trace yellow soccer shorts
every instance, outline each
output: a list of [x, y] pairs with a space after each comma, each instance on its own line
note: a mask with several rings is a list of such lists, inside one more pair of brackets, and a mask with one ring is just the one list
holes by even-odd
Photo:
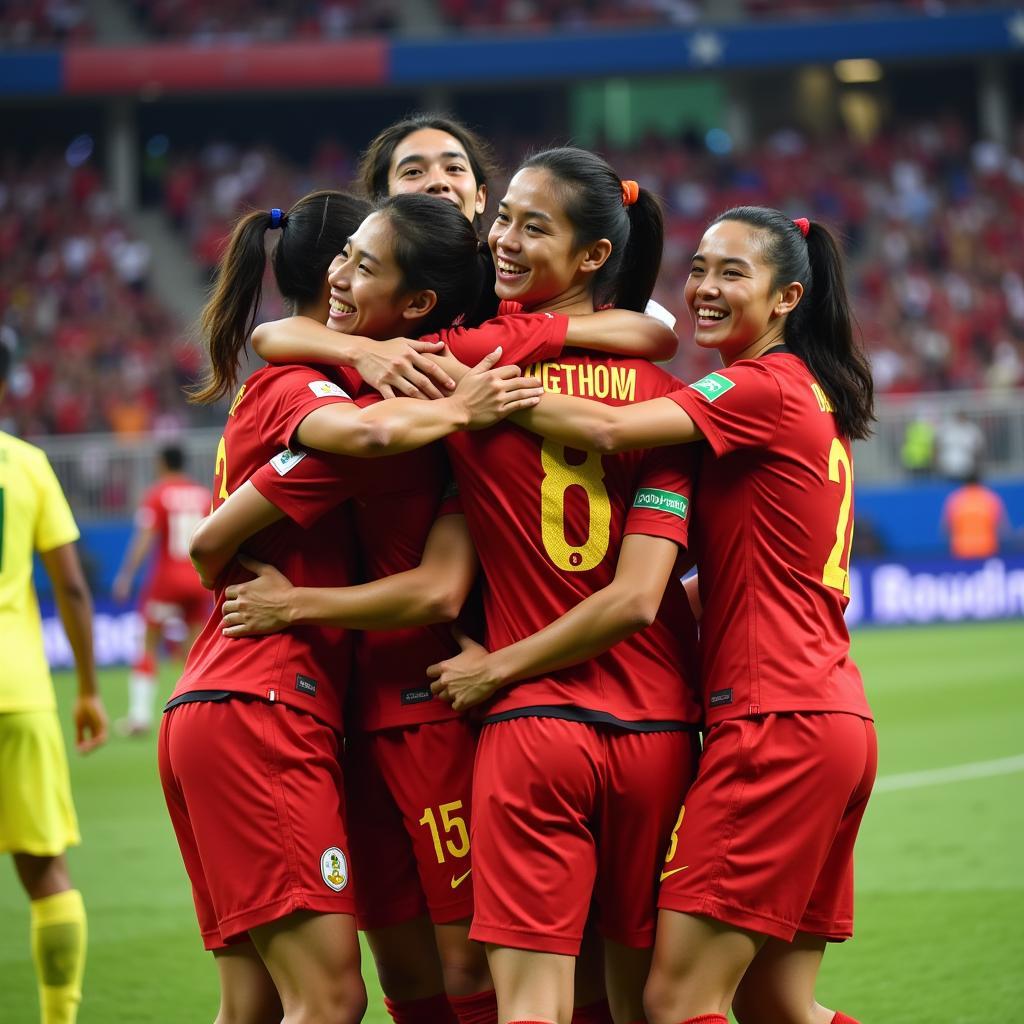
[[21, 712], [0, 712], [0, 853], [26, 853], [38, 856], [54, 856], [80, 841], [77, 819], [72, 801], [67, 757], [57, 713], [53, 709]]

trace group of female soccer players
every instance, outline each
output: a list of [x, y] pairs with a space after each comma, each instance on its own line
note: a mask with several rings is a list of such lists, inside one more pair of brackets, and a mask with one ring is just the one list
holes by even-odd
[[[719, 350], [724, 368], [687, 387], [650, 363], [671, 353], [675, 336], [646, 310], [660, 266], [663, 221], [656, 199], [592, 153], [567, 147], [534, 154], [513, 175], [484, 245], [476, 235], [487, 198], [487, 147], [450, 119], [417, 116], [382, 131], [365, 154], [361, 184], [374, 205], [337, 191], [311, 193], [288, 210], [250, 213], [237, 224], [203, 320], [212, 366], [200, 401], [235, 394], [217, 456], [214, 511], [192, 538], [192, 560], [218, 600], [163, 717], [159, 754], [164, 791], [193, 890], [202, 935], [220, 970], [220, 1024], [360, 1020], [366, 1007], [356, 928], [366, 931], [391, 1017], [400, 1024], [724, 1023], [730, 1006], [741, 1024], [850, 1024], [813, 997], [825, 944], [852, 935], [852, 849], [876, 770], [875, 734], [843, 618], [852, 532], [852, 440], [866, 436], [872, 417], [871, 373], [853, 338], [838, 250], [824, 226], [750, 206], [717, 216], [698, 245], [684, 293], [699, 345]], [[294, 316], [256, 328], [267, 230], [281, 231], [271, 262]], [[235, 386], [249, 338], [268, 365]]]

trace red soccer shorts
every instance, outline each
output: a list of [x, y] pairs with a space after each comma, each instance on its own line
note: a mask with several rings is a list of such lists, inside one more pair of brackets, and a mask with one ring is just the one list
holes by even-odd
[[427, 913], [436, 925], [471, 918], [473, 911], [473, 883], [469, 853], [472, 773], [478, 726], [459, 718], [438, 722], [346, 736], [345, 765], [352, 861], [360, 882], [355, 894], [358, 926], [362, 929], [384, 927], [405, 922]]
[[141, 594], [139, 604], [145, 622], [152, 627], [162, 627], [170, 618], [181, 618], [189, 627], [204, 624], [214, 606], [211, 592], [203, 588], [196, 576], [184, 577], [179, 574], [152, 577]]
[[343, 783], [337, 733], [315, 718], [278, 703], [231, 699], [220, 702], [200, 702], [180, 704], [162, 717], [157, 758], [165, 797], [189, 878], [205, 948], [216, 949], [244, 938], [247, 930], [301, 910], [329, 913], [353, 913], [344, 813]]
[[685, 813], [669, 844], [658, 904], [660, 908], [708, 916], [725, 923], [791, 942], [797, 930], [838, 942], [853, 935], [853, 848], [877, 768], [877, 743], [872, 722], [849, 713], [781, 713], [724, 721], [709, 730], [697, 777], [686, 799]]
[[524, 717], [487, 725], [482, 729], [475, 770], [473, 840], [476, 908], [470, 935], [475, 940], [507, 947], [577, 956], [592, 899], [597, 927], [606, 938], [634, 948], [648, 948], [654, 940], [658, 875], [670, 833], [695, 768], [696, 736], [688, 731], [645, 733], [552, 718]]

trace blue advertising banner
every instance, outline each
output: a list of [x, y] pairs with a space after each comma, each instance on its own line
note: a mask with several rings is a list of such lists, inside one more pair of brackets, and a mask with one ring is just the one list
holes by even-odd
[[[1024, 554], [973, 561], [957, 561], [950, 559], [856, 561], [851, 568], [851, 600], [846, 616], [849, 626], [900, 626], [920, 624], [1024, 618]], [[130, 664], [142, 649], [143, 625], [139, 612], [102, 600], [97, 602], [94, 618], [94, 644], [97, 664], [102, 667]], [[52, 603], [42, 602], [44, 644], [50, 665], [55, 669], [73, 667], [71, 650]], [[184, 625], [170, 622], [167, 636], [172, 642], [184, 636]]]

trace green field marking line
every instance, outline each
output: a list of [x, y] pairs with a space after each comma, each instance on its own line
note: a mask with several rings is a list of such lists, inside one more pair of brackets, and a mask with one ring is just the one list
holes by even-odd
[[1024, 754], [995, 760], [968, 763], [936, 769], [890, 775], [878, 778], [873, 788], [874, 793], [916, 789], [931, 786], [1011, 774], [1024, 771]]

